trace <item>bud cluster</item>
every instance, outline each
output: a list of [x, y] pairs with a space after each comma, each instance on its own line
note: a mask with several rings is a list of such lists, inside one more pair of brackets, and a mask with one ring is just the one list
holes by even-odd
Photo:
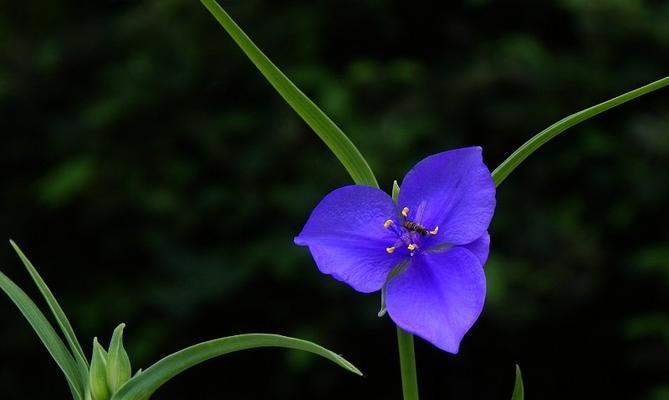
[[131, 378], [131, 364], [127, 353], [123, 345], [123, 331], [126, 324], [121, 324], [114, 330], [108, 350], [105, 350], [95, 337], [93, 341], [93, 347], [89, 375], [89, 394], [91, 400], [108, 400]]

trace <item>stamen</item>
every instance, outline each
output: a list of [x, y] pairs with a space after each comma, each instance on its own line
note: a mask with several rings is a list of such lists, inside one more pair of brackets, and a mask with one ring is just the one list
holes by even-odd
[[429, 234], [434, 236], [435, 235], [438, 233], [439, 228], [437, 225], [433, 230], [429, 231]]
[[393, 246], [386, 248], [386, 252], [389, 254], [391, 254], [395, 251], [395, 247]]
[[409, 208], [408, 207], [404, 207], [401, 212], [401, 213], [405, 218], [407, 217], [409, 212]]
[[388, 229], [393, 223], [393, 221], [389, 219], [385, 221], [383, 225], [384, 227], [384, 228]]
[[412, 243], [408, 245], [407, 248], [410, 251], [414, 251], [417, 247], [417, 245], [413, 243]]

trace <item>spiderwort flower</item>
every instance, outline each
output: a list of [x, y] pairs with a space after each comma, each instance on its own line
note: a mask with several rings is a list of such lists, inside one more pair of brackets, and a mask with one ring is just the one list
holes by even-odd
[[490, 240], [487, 230], [495, 208], [495, 186], [489, 170], [483, 162], [480, 146], [447, 151], [427, 157], [412, 168], [402, 181], [397, 204], [384, 192], [376, 188], [358, 185], [342, 187], [330, 193], [316, 206], [300, 234], [295, 239], [296, 244], [308, 247], [320, 271], [348, 284], [359, 292], [368, 293], [384, 289], [387, 310], [392, 320], [400, 327], [427, 340], [445, 351], [457, 354], [461, 339], [474, 323], [482, 310], [486, 290], [483, 266], [487, 260]]

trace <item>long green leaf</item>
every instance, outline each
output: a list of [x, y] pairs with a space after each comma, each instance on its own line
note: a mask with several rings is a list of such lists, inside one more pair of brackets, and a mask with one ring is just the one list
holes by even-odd
[[514, 390], [512, 396], [512, 400], [524, 400], [524, 388], [521, 371], [519, 365], [516, 364], [516, 368], [515, 381]]
[[19, 309], [30, 324], [51, 355], [63, 372], [77, 400], [83, 400], [83, 389], [85, 386], [74, 359], [61, 339], [43, 314], [29, 297], [12, 281], [0, 271], [0, 287], [11, 299]]
[[566, 130], [590, 118], [624, 103], [669, 85], [669, 76], [656, 81], [586, 109], [573, 114], [560, 120], [537, 134], [521, 146], [494, 170], [492, 175], [496, 185], [499, 186], [514, 169], [518, 166], [530, 155], [537, 150], [543, 145]]
[[170, 379], [189, 368], [212, 358], [228, 353], [248, 349], [263, 347], [280, 347], [301, 350], [311, 352], [326, 358], [346, 369], [359, 375], [363, 375], [357, 368], [340, 356], [316, 344], [304, 340], [272, 334], [246, 334], [221, 338], [197, 344], [172, 354], [162, 359], [145, 370], [139, 375], [134, 377], [129, 381], [113, 396], [111, 400], [143, 400], [148, 398], [153, 392]]
[[215, 0], [200, 0], [203, 4], [218, 21], [241, 49], [276, 90], [325, 143], [340, 161], [357, 184], [378, 187], [377, 181], [368, 164], [359, 151], [338, 126], [326, 115], [298, 88], [278, 69], [219, 5]]
[[68, 319], [62, 308], [51, 291], [33, 265], [14, 241], [10, 239], [10, 243], [26, 268], [43, 296], [56, 320], [72, 352], [80, 370], [80, 374], [84, 377], [88, 377], [88, 362], [85, 356], [82, 348]]

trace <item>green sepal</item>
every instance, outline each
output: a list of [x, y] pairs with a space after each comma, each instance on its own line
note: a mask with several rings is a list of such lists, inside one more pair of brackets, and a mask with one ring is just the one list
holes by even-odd
[[389, 283], [393, 278], [402, 273], [406, 270], [409, 264], [408, 261], [401, 261], [391, 269], [387, 276], [383, 286], [381, 290], [381, 306], [380, 310], [377, 314], [378, 317], [383, 317], [387, 312], [386, 303], [386, 299], [387, 287]]
[[393, 201], [397, 204], [400, 190], [397, 180], [394, 180], [393, 182], [392, 193], [392, 197]]
[[114, 330], [110, 344], [107, 357], [107, 370], [106, 372], [107, 384], [112, 394], [116, 392], [122, 385], [130, 379], [131, 375], [131, 364], [127, 353], [123, 345], [123, 331], [126, 325], [122, 323]]
[[96, 336], [93, 341], [93, 347], [89, 375], [89, 384], [91, 399], [94, 400], [108, 400], [111, 396], [111, 395], [107, 381], [107, 353], [99, 343]]

